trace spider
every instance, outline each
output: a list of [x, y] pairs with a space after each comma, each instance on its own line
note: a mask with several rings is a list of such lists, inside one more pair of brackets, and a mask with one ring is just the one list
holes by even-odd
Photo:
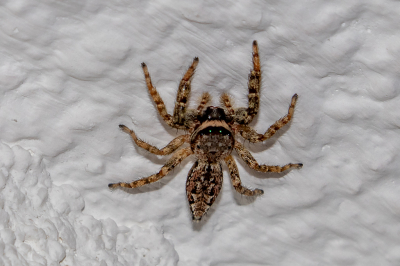
[[[158, 181], [165, 176], [186, 158], [192, 154], [197, 158], [189, 173], [186, 182], [186, 192], [193, 220], [200, 221], [215, 201], [222, 187], [223, 176], [221, 162], [223, 161], [227, 164], [232, 184], [237, 192], [246, 196], [255, 196], [263, 194], [263, 190], [259, 189], [252, 190], [242, 186], [237, 166], [231, 153], [234, 149], [241, 159], [252, 169], [262, 172], [274, 172], [279, 173], [290, 168], [301, 168], [303, 164], [299, 163], [295, 164], [290, 163], [283, 166], [274, 166], [260, 165], [242, 143], [235, 140], [238, 134], [247, 140], [253, 143], [261, 142], [273, 136], [277, 131], [291, 120], [298, 96], [294, 93], [287, 114], [274, 123], [264, 134], [259, 134], [249, 126], [259, 109], [259, 94], [261, 77], [260, 64], [257, 41], [253, 41], [253, 68], [249, 74], [248, 91], [248, 107], [234, 109], [227, 93], [222, 95], [220, 100], [224, 107], [207, 106], [211, 96], [206, 92], [202, 94], [200, 103], [196, 109], [187, 109], [188, 99], [191, 89], [191, 81], [199, 60], [196, 56], [180, 82], [173, 115], [168, 114], [163, 101], [152, 83], [146, 64], [142, 63], [145, 78], [148, 89], [157, 107], [158, 112], [166, 123], [173, 128], [185, 130], [186, 134], [177, 137], [169, 143], [165, 148], [159, 149], [141, 140], [136, 136], [135, 132], [124, 125], [118, 125], [122, 130], [130, 135], [137, 145], [156, 155], [167, 155], [175, 152], [158, 173], [129, 183], [122, 182], [109, 184], [109, 188], [114, 189], [119, 187], [130, 188], [135, 188]], [[189, 147], [176, 150], [185, 143], [189, 143]]]

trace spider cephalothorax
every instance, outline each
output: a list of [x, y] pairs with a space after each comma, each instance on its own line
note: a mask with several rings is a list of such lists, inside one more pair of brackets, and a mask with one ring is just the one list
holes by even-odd
[[[179, 87], [173, 116], [167, 113], [165, 106], [156, 89], [153, 87], [147, 67], [143, 62], [142, 65], [148, 89], [157, 107], [159, 113], [168, 125], [175, 128], [186, 130], [187, 134], [179, 136], [173, 140], [163, 149], [159, 149], [137, 138], [135, 133], [124, 125], [120, 125], [121, 129], [130, 135], [137, 145], [157, 155], [166, 155], [175, 152], [168, 162], [164, 165], [158, 173], [129, 183], [124, 182], [109, 184], [110, 188], [124, 187], [129, 188], [135, 188], [158, 181], [178, 165], [181, 161], [190, 155], [196, 156], [196, 161], [189, 173], [186, 184], [187, 197], [192, 214], [193, 220], [200, 220], [211, 206], [217, 197], [222, 187], [222, 171], [221, 162], [224, 161], [228, 167], [232, 183], [236, 191], [247, 196], [254, 196], [264, 194], [261, 189], [251, 190], [242, 186], [237, 167], [231, 154], [233, 150], [253, 169], [262, 172], [281, 172], [293, 167], [298, 168], [302, 167], [301, 163], [276, 166], [259, 165], [247, 149], [234, 138], [238, 133], [245, 139], [251, 142], [261, 142], [271, 137], [279, 129], [289, 122], [292, 118], [297, 98], [297, 93], [293, 96], [289, 107], [288, 114], [277, 121], [263, 134], [259, 134], [248, 125], [257, 113], [259, 106], [259, 95], [261, 75], [257, 42], [253, 41], [253, 68], [250, 73], [248, 87], [249, 91], [248, 98], [248, 107], [236, 109], [232, 107], [231, 100], [227, 94], [223, 94], [220, 99], [225, 108], [206, 106], [210, 99], [209, 93], [203, 93], [200, 103], [196, 109], [186, 109], [191, 86], [191, 80], [198, 62], [197, 56], [181, 81]], [[183, 143], [188, 143], [189, 147], [177, 150]]]

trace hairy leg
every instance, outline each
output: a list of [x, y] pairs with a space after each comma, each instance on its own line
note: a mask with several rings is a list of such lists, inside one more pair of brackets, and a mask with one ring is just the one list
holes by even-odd
[[229, 116], [233, 116], [235, 112], [235, 111], [232, 104], [231, 100], [228, 94], [224, 93], [224, 95], [223, 93], [220, 99], [220, 103], [221, 101], [222, 105], [224, 105], [226, 110], [226, 114]]
[[173, 140], [165, 147], [161, 149], [159, 149], [137, 138], [135, 132], [124, 125], [119, 125], [119, 126], [125, 133], [129, 134], [137, 145], [142, 148], [147, 150], [152, 153], [158, 155], [166, 155], [170, 154], [180, 147], [182, 144], [189, 141], [189, 135], [183, 135], [179, 136]]
[[179, 128], [183, 126], [185, 121], [185, 113], [188, 102], [189, 95], [191, 90], [191, 79], [195, 71], [197, 64], [198, 66], [199, 58], [195, 57], [192, 64], [189, 68], [186, 73], [183, 77], [179, 85], [177, 96], [177, 97], [174, 110], [173, 121], [177, 128]]
[[258, 189], [251, 190], [247, 188], [242, 186], [241, 181], [237, 167], [236, 163], [233, 158], [231, 154], [225, 158], [225, 161], [229, 169], [232, 184], [236, 191], [241, 194], [247, 196], [251, 196], [262, 195], [264, 190]]
[[202, 112], [209, 101], [210, 99], [211, 98], [209, 93], [207, 92], [206, 92], [202, 94], [200, 102], [197, 109], [197, 113], [201, 113]]
[[248, 126], [244, 125], [243, 125], [239, 127], [239, 131], [242, 137], [248, 140], [253, 143], [260, 142], [265, 140], [271, 137], [281, 128], [285, 125], [292, 119], [294, 111], [295, 106], [298, 96], [297, 94], [294, 94], [291, 100], [291, 103], [289, 107], [287, 115], [281, 118], [272, 125], [269, 128], [264, 134], [260, 134], [258, 133], [253, 129]]
[[180, 163], [187, 157], [192, 154], [191, 148], [187, 147], [176, 152], [161, 169], [158, 173], [129, 183], [119, 182], [121, 183], [112, 183], [108, 185], [109, 188], [114, 189], [118, 187], [133, 188], [135, 188], [143, 186], [143, 185], [155, 182], [159, 180], [169, 173], [171, 171]]
[[162, 99], [158, 93], [156, 89], [152, 84], [150, 75], [148, 71], [148, 69], [145, 63], [142, 63], [142, 66], [145, 77], [146, 83], [150, 94], [152, 98], [156, 105], [158, 111], [160, 115], [167, 124], [172, 127], [176, 127], [173, 121], [173, 117], [169, 114], [168, 114], [164, 103]]
[[209, 101], [210, 97], [209, 93], [205, 92], [207, 93], [203, 93], [199, 104], [197, 109], [187, 109], [185, 113], [185, 117], [184, 124], [186, 128], [187, 128], [189, 133], [192, 133], [194, 129], [199, 123], [198, 118], [199, 114], [201, 114], [203, 110]]
[[284, 171], [290, 168], [300, 168], [304, 165], [302, 163], [292, 164], [292, 163], [282, 166], [275, 166], [259, 165], [258, 163], [251, 154], [241, 143], [237, 142], [235, 144], [235, 149], [236, 151], [246, 164], [251, 168], [257, 171], [264, 172], [274, 172], [279, 173]]
[[257, 113], [259, 108], [259, 94], [261, 83], [261, 77], [260, 62], [258, 50], [258, 45], [256, 39], [253, 42], [253, 68], [249, 74], [248, 91], [249, 89], [248, 98], [248, 108], [238, 108], [235, 113], [235, 120], [237, 123], [246, 125], [250, 123], [253, 119]]

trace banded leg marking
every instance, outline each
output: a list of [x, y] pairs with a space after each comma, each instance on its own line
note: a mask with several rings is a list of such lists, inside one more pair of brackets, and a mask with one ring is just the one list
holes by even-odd
[[171, 171], [178, 165], [187, 157], [192, 154], [191, 148], [187, 147], [176, 152], [161, 169], [158, 173], [129, 183], [121, 182], [108, 184], [109, 188], [114, 189], [119, 187], [130, 188], [135, 188], [140, 187], [147, 184], [155, 182], [159, 180], [169, 173]]
[[174, 111], [173, 121], [177, 128], [181, 128], [184, 125], [185, 121], [185, 114], [191, 89], [191, 78], [192, 78], [199, 61], [200, 60], [196, 57], [195, 57], [191, 65], [184, 76], [183, 77], [179, 85]]
[[262, 189], [257, 189], [251, 190], [245, 187], [243, 187], [241, 181], [236, 163], [233, 158], [231, 154], [225, 158], [225, 161], [227, 165], [229, 170], [232, 183], [233, 186], [237, 192], [243, 195], [248, 196], [252, 196], [261, 195], [264, 193]]
[[272, 172], [279, 173], [284, 171], [290, 168], [300, 168], [304, 165], [302, 163], [292, 164], [292, 163], [282, 166], [277, 166], [259, 165], [258, 163], [248, 150], [240, 143], [236, 141], [235, 145], [235, 149], [236, 151], [246, 164], [251, 168], [257, 171], [262, 172]]
[[165, 147], [161, 149], [158, 149], [158, 148], [147, 143], [137, 138], [135, 132], [124, 125], [119, 125], [119, 126], [125, 133], [129, 134], [136, 144], [140, 147], [147, 150], [152, 153], [158, 155], [166, 155], [170, 154], [180, 147], [184, 143], [189, 141], [189, 135], [183, 135], [179, 136], [173, 140]]
[[172, 127], [175, 127], [173, 121], [173, 117], [169, 114], [168, 114], [164, 103], [162, 99], [156, 89], [152, 84], [150, 75], [146, 64], [143, 61], [142, 66], [145, 77], [146, 83], [150, 94], [152, 98], [156, 105], [158, 111], [160, 115], [167, 124]]
[[272, 125], [269, 128], [264, 134], [260, 134], [258, 133], [253, 129], [247, 126], [243, 125], [239, 127], [239, 131], [242, 137], [248, 140], [253, 143], [260, 142], [265, 140], [271, 137], [281, 128], [285, 125], [292, 119], [294, 113], [294, 109], [299, 95], [295, 94], [292, 97], [290, 106], [289, 107], [288, 112], [285, 116], [281, 118]]

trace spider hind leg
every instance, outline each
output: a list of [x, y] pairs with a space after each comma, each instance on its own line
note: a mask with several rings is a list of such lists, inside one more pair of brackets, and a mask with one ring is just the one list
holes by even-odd
[[232, 183], [233, 186], [237, 192], [243, 195], [248, 196], [254, 196], [261, 195], [264, 193], [262, 189], [257, 189], [251, 190], [247, 188], [242, 186], [241, 180], [239, 174], [237, 166], [231, 154], [225, 158], [225, 161], [227, 165], [229, 170]]
[[142, 178], [138, 180], [134, 181], [130, 183], [121, 182], [117, 183], [112, 183], [107, 186], [111, 189], [115, 189], [119, 187], [130, 188], [135, 188], [140, 187], [147, 184], [155, 182], [159, 180], [165, 176], [171, 171], [187, 157], [192, 154], [190, 147], [187, 147], [176, 152], [167, 162], [161, 169], [157, 174], [154, 174], [148, 177]]

